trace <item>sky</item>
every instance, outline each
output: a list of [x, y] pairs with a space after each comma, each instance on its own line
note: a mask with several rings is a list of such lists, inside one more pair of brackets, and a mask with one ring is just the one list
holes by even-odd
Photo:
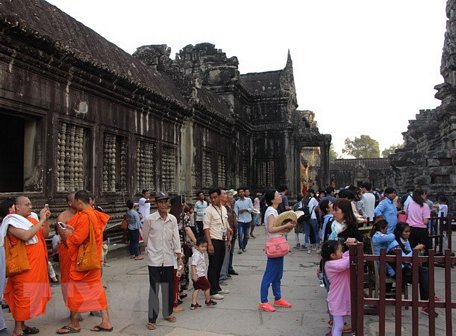
[[446, 0], [236, 0], [225, 1], [203, 0], [129, 0], [48, 0], [54, 5], [92, 29], [130, 54], [139, 46], [153, 44], [167, 44], [171, 49], [171, 58], [187, 45], [208, 42], [223, 50], [228, 57], [237, 56], [241, 73], [260, 72], [284, 69], [289, 49], [291, 53], [299, 110], [313, 110], [321, 134], [331, 134], [336, 152], [341, 156], [345, 138], [353, 139], [365, 133], [378, 141], [382, 150], [390, 146], [403, 143], [402, 133], [407, 130], [408, 123], [422, 109], [433, 109], [441, 104], [434, 97], [434, 86], [443, 82], [440, 72], [440, 68], [446, 21]]

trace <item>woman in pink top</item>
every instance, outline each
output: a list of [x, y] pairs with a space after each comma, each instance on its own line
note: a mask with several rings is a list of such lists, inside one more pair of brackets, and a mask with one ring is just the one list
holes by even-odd
[[430, 208], [425, 202], [427, 195], [425, 191], [421, 189], [417, 189], [412, 193], [412, 198], [408, 205], [407, 204], [406, 213], [408, 217], [407, 222], [411, 228], [411, 232], [409, 240], [412, 248], [413, 248], [419, 244], [423, 244], [425, 247], [424, 254], [427, 255], [428, 249], [431, 248], [431, 242], [429, 238], [428, 229], [428, 223], [430, 216]]
[[[349, 251], [343, 253], [341, 241], [336, 240], [328, 240], [322, 245], [321, 254], [324, 265], [324, 271], [329, 283], [329, 290], [327, 298], [329, 311], [333, 318], [332, 330], [326, 336], [338, 336], [342, 335], [344, 324], [344, 316], [351, 315], [350, 284], [350, 274]], [[353, 244], [355, 239], [349, 238], [345, 243]]]

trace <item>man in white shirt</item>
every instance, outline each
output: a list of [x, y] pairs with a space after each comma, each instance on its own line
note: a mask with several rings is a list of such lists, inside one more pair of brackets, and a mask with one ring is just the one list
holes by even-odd
[[208, 243], [207, 251], [209, 256], [208, 279], [211, 285], [210, 293], [213, 299], [220, 300], [224, 298], [222, 294], [228, 294], [229, 290], [222, 290], [219, 284], [220, 275], [226, 250], [226, 245], [230, 246], [231, 238], [226, 207], [221, 204], [221, 190], [218, 188], [210, 191], [209, 193], [211, 204], [206, 209], [203, 221], [205, 237]]
[[369, 222], [372, 222], [374, 218], [375, 201], [375, 197], [372, 191], [372, 185], [371, 183], [366, 181], [362, 183], [361, 188], [362, 193], [363, 193], [361, 198], [362, 210], [362, 215], [366, 217], [367, 217]]
[[194, 207], [196, 215], [196, 219], [195, 219], [197, 231], [199, 237], [204, 237], [203, 220], [204, 213], [208, 205], [207, 201], [205, 200], [205, 196], [204, 192], [200, 191], [197, 195], [198, 199], [195, 203]]
[[170, 322], [175, 322], [176, 318], [172, 315], [173, 311], [174, 265], [177, 258], [177, 263], [183, 267], [181, 253], [181, 247], [176, 217], [168, 213], [168, 202], [169, 198], [167, 194], [163, 192], [158, 192], [155, 197], [158, 211], [145, 218], [143, 227], [141, 229], [145, 244], [146, 261], [148, 265], [150, 288], [149, 293], [148, 322], [147, 327], [150, 331], [157, 328], [156, 322], [158, 315], [160, 305], [158, 295], [159, 286], [161, 283], [162, 297], [167, 299], [163, 304], [163, 315], [164, 319]]
[[146, 218], [150, 215], [150, 210], [151, 204], [150, 194], [149, 190], [145, 189], [142, 192], [143, 197], [140, 198], [138, 204], [139, 212], [141, 215], [141, 221], [144, 222]]

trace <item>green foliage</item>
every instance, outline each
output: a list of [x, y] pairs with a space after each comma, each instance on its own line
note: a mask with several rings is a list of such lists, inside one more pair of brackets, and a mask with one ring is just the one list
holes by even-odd
[[382, 157], [386, 158], [387, 157], [395, 152], [395, 150], [403, 147], [403, 145], [401, 144], [397, 144], [395, 145], [391, 145], [390, 147], [386, 148], [382, 151]]
[[380, 158], [380, 149], [378, 141], [374, 140], [370, 136], [366, 135], [362, 135], [358, 138], [357, 136], [353, 141], [348, 138], [345, 139], [345, 147], [342, 151], [342, 153], [352, 156], [356, 158]]
[[329, 151], [329, 160], [332, 161], [336, 160], [338, 156], [338, 155], [334, 148], [334, 145], [331, 143]]

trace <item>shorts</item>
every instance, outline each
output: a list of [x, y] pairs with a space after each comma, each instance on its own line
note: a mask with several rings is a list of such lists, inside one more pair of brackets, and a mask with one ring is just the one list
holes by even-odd
[[195, 290], [203, 290], [203, 291], [207, 290], [211, 288], [211, 286], [208, 280], [205, 276], [201, 276], [203, 277], [199, 277], [196, 282], [194, 280], [193, 282], [193, 286]]

